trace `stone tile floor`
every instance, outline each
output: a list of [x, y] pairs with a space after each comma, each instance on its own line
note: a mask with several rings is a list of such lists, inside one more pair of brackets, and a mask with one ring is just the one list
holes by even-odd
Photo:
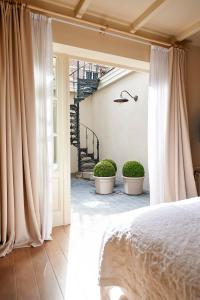
[[94, 181], [91, 181], [79, 178], [72, 177], [72, 209], [74, 213], [77, 212], [80, 214], [94, 215], [97, 214], [105, 215], [109, 215], [127, 212], [141, 207], [149, 205], [149, 193], [145, 191], [142, 195], [134, 196], [127, 195], [123, 193], [123, 183], [118, 181], [115, 186], [113, 194], [106, 195], [102, 195], [96, 194], [95, 189], [95, 185]]

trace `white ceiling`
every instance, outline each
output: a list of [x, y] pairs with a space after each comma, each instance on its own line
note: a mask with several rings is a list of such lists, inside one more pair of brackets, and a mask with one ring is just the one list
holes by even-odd
[[167, 34], [174, 35], [176, 35], [187, 28], [189, 26], [190, 26], [200, 18], [200, 0], [168, 0], [161, 8], [154, 18], [150, 19], [148, 23], [147, 21], [146, 27], [151, 29], [154, 30], [158, 30]]
[[103, 17], [109, 17], [113, 19], [119, 20], [125, 23], [126, 24], [132, 23], [146, 8], [150, 4], [154, 1], [150, 0], [144, 0], [140, 1], [136, 0], [116, 0], [112, 1], [106, 0], [92, 0], [90, 5], [87, 11], [88, 14], [92, 13], [96, 13], [102, 16]]
[[[56, 11], [65, 13], [73, 16], [78, 4], [87, 2], [87, 8], [82, 16], [82, 20], [95, 21], [99, 24], [102, 24], [118, 28], [128, 30], [129, 26], [137, 20], [153, 3], [161, 1], [163, 3], [158, 7], [141, 23], [138, 30], [145, 33], [150, 32], [154, 34], [158, 34], [169, 39], [178, 39], [178, 35], [184, 33], [184, 37], [191, 40], [196, 45], [200, 46], [200, 30], [200, 26], [193, 26], [197, 21], [200, 25], [200, 0], [124, 0], [47, 0], [30, 0], [30, 3], [36, 5], [48, 8], [50, 6]], [[191, 31], [191, 27], [194, 29]], [[66, 8], [66, 10], [62, 9]]]

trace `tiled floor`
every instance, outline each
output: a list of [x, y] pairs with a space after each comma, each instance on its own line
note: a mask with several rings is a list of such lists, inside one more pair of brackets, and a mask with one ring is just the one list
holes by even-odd
[[77, 213], [81, 215], [90, 215], [92, 216], [101, 214], [103, 216], [124, 213], [145, 206], [149, 205], [149, 193], [144, 193], [138, 196], [133, 196], [127, 195], [123, 193], [123, 183], [119, 182], [115, 186], [113, 194], [105, 195], [99, 195], [95, 193], [95, 186], [94, 181], [89, 181], [82, 179], [78, 179], [72, 176], [72, 212]]

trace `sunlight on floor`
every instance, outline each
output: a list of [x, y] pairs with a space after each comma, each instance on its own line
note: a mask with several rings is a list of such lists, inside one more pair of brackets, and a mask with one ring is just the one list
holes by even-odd
[[[94, 215], [96, 216], [79, 215], [78, 213], [74, 213], [71, 227], [69, 248], [68, 269], [68, 274], [66, 290], [66, 298], [72, 300], [100, 300], [100, 289], [98, 285], [99, 256], [101, 247], [102, 240], [105, 230], [120, 220], [127, 219], [127, 213], [113, 215], [112, 217], [110, 216]], [[122, 293], [121, 289], [113, 288], [111, 294], [111, 300], [119, 300]]]
[[102, 222], [100, 222], [99, 218], [95, 217], [95, 221], [91, 216], [81, 216], [78, 214], [73, 215], [73, 219], [71, 227], [71, 236], [69, 250], [68, 275], [68, 282], [67, 295], [70, 300], [94, 300], [92, 299], [99, 300], [100, 298], [100, 291], [98, 285], [98, 268], [99, 252], [103, 230]]
[[101, 203], [103, 202], [99, 201], [90, 202], [92, 201], [88, 202], [85, 202], [84, 205], [85, 206], [92, 208], [97, 207], [103, 204]]
[[[80, 179], [72, 179], [72, 222], [70, 228], [70, 235], [68, 260], [67, 281], [65, 295], [66, 299], [75, 300], [100, 300], [100, 289], [98, 285], [99, 263], [100, 251], [104, 234], [109, 227], [122, 223], [131, 218], [134, 210], [138, 208], [149, 204], [149, 195], [145, 194], [140, 197], [128, 197], [127, 195], [116, 193], [109, 195], [102, 196], [95, 193], [94, 183], [85, 181]], [[126, 299], [120, 295], [122, 295], [122, 291], [116, 287], [111, 290], [111, 300], [119, 300]], [[121, 186], [118, 185], [117, 190], [121, 190]]]

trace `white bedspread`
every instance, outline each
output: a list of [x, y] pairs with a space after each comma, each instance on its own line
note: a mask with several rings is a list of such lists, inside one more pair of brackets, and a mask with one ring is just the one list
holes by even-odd
[[101, 287], [112, 286], [118, 286], [123, 288], [128, 299], [131, 300], [178, 300], [193, 300], [200, 299], [200, 198], [192, 198], [192, 199], [181, 201], [175, 203], [163, 204], [136, 210], [133, 213], [131, 219], [121, 226], [114, 228], [106, 233], [104, 239], [101, 253], [99, 282]]

